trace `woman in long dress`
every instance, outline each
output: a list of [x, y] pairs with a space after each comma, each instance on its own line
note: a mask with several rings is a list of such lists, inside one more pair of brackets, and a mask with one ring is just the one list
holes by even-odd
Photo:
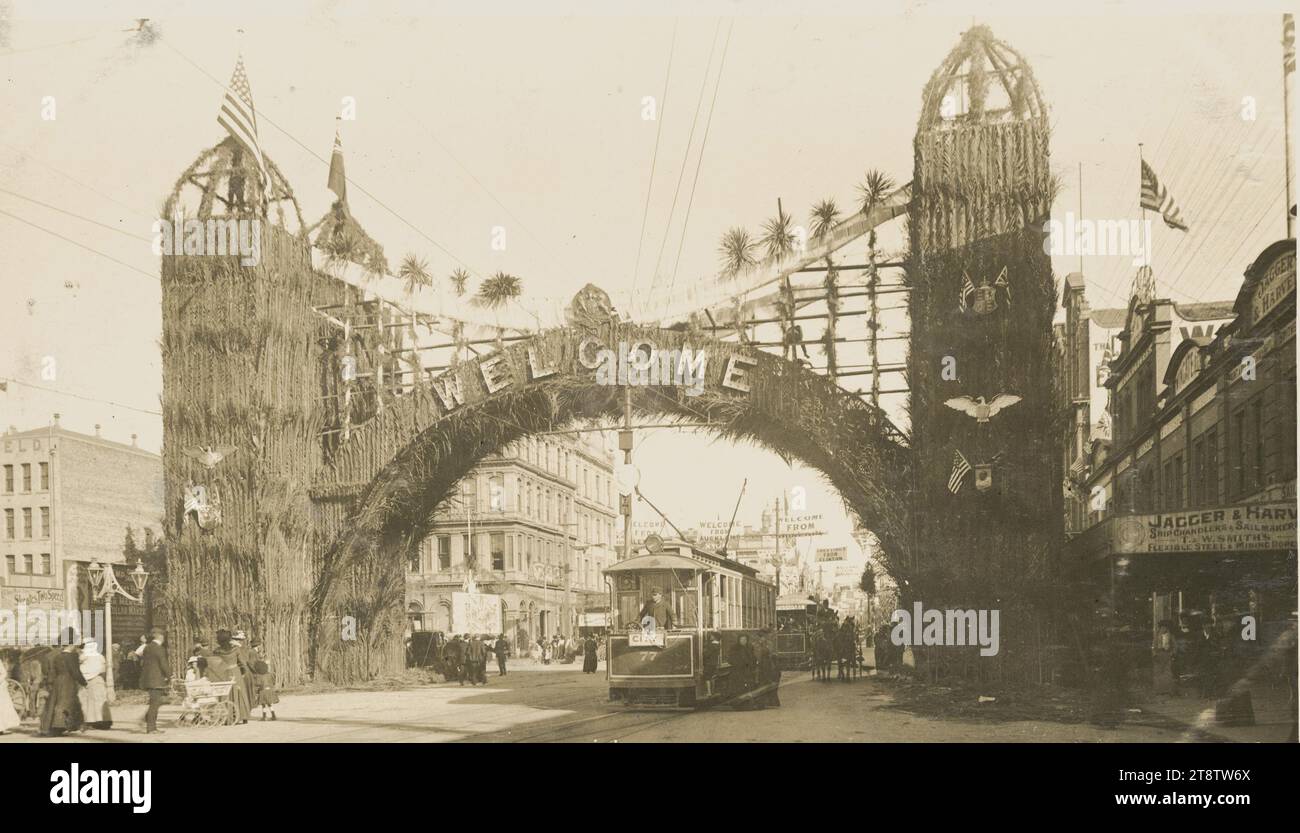
[[112, 725], [112, 717], [108, 701], [108, 695], [105, 677], [106, 659], [98, 650], [97, 642], [87, 641], [83, 646], [79, 665], [82, 676], [86, 682], [85, 687], [80, 690], [79, 697], [84, 718], [88, 727], [96, 729], [110, 729]]
[[4, 735], [19, 727], [20, 720], [8, 691], [8, 672], [7, 665], [4, 660], [0, 658], [0, 735]]
[[235, 707], [237, 723], [247, 723], [251, 710], [251, 701], [244, 680], [247, 669], [241, 665], [242, 649], [233, 642], [231, 633], [227, 630], [217, 631], [217, 646], [208, 664], [208, 679], [214, 682], [224, 682], [231, 681], [235, 683], [231, 688], [231, 701]]
[[86, 684], [80, 670], [80, 664], [77, 644], [65, 644], [63, 650], [51, 656], [49, 663], [48, 676], [45, 681], [48, 694], [40, 723], [40, 735], [46, 737], [55, 736], [79, 729], [83, 720], [79, 691]]
[[597, 669], [597, 644], [594, 638], [589, 635], [583, 640], [583, 651], [584, 655], [583, 670], [584, 673], [595, 673]]

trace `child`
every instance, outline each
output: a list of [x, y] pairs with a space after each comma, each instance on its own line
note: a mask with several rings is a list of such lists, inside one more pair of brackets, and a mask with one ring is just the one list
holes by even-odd
[[265, 657], [265, 653], [259, 640], [254, 639], [251, 643], [253, 654], [251, 665], [256, 696], [255, 701], [261, 708], [261, 720], [265, 721], [268, 708], [270, 711], [270, 719], [275, 722], [276, 718], [274, 707], [279, 701], [275, 686], [274, 672]]
[[185, 682], [191, 682], [206, 679], [204, 668], [202, 666], [207, 665], [198, 655], [189, 657], [187, 664], [187, 669], [185, 675]]

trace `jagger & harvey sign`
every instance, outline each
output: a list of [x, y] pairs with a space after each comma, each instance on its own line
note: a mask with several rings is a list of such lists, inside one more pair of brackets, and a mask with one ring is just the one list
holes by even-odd
[[1112, 551], [1118, 553], [1151, 553], [1212, 552], [1295, 549], [1297, 537], [1297, 505], [1293, 502], [1287, 502], [1136, 516], [1115, 519], [1113, 528]]

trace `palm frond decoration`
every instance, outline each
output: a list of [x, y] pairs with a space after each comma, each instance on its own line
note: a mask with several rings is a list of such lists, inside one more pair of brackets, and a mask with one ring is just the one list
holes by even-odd
[[858, 185], [861, 204], [860, 210], [863, 214], [868, 214], [883, 201], [886, 196], [895, 189], [895, 184], [892, 178], [877, 169], [872, 169], [867, 172], [862, 183]]
[[458, 297], [464, 296], [470, 275], [465, 269], [457, 267], [451, 274], [449, 278]]
[[407, 254], [403, 260], [399, 269], [398, 277], [404, 282], [405, 295], [412, 295], [417, 288], [426, 287], [432, 285], [432, 277], [428, 270], [427, 262], [413, 254]]
[[811, 212], [812, 224], [812, 236], [814, 240], [822, 241], [840, 219], [840, 212], [833, 198], [826, 198], [815, 204]]
[[329, 236], [322, 246], [327, 255], [326, 262], [327, 268], [338, 274], [345, 270], [348, 263], [357, 261], [362, 251], [362, 245], [359, 239], [345, 229], [339, 229], [336, 233]]
[[721, 257], [723, 275], [728, 278], [732, 278], [743, 269], [756, 265], [758, 261], [753, 252], [757, 245], [752, 239], [748, 231], [742, 227], [736, 226], [725, 232], [721, 240], [718, 251]]
[[767, 260], [774, 262], [779, 261], [791, 254], [794, 250], [796, 238], [791, 228], [791, 217], [787, 215], [779, 208], [777, 216], [766, 221], [763, 226], [764, 233], [759, 242], [764, 248]]
[[505, 305], [511, 300], [520, 296], [522, 292], [522, 285], [520, 279], [503, 271], [499, 271], [482, 282], [477, 293], [473, 301], [476, 305], [492, 309], [497, 309]]

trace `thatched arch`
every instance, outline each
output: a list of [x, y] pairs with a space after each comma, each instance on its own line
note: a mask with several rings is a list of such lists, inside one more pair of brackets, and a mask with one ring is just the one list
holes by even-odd
[[[557, 329], [455, 368], [389, 408], [340, 453], [313, 492], [319, 506], [333, 505], [332, 535], [325, 544], [313, 602], [315, 669], [329, 678], [373, 672], [372, 651], [383, 651], [392, 626], [386, 611], [404, 610], [402, 563], [428, 532], [432, 513], [479, 461], [519, 438], [579, 421], [622, 418], [625, 386], [598, 384], [595, 372], [584, 366], [597, 342], [611, 347], [648, 341], [664, 352], [688, 347], [706, 356], [703, 390], [691, 397], [684, 387], [630, 386], [634, 415], [710, 424], [719, 435], [755, 443], [820, 471], [881, 541], [894, 578], [905, 578], [904, 556], [909, 538], [906, 495], [911, 489], [912, 455], [902, 435], [881, 412], [799, 364], [743, 346], [689, 335], [682, 331], [613, 324], [593, 329]], [[330, 632], [335, 616], [355, 616], [368, 638], [340, 648]], [[465, 403], [448, 410], [437, 389], [446, 393], [449, 379], [459, 380]], [[489, 393], [488, 378], [513, 380]]]

